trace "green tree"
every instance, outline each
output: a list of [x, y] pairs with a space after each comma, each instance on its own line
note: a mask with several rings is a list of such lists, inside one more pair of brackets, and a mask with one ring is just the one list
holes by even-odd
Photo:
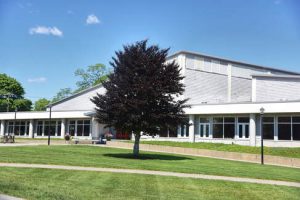
[[147, 47], [147, 41], [142, 41], [128, 46], [124, 46], [124, 50], [116, 52], [116, 57], [113, 58], [112, 66], [115, 73], [110, 74], [108, 80], [102, 84], [106, 90], [104, 95], [99, 94], [91, 99], [96, 106], [96, 115], [99, 122], [134, 134], [135, 138], [133, 153], [136, 158], [139, 154], [139, 147], [140, 135], [142, 131], [151, 134], [158, 133], [160, 128], [173, 127], [186, 120], [183, 109], [189, 106], [185, 105], [187, 99], [182, 100], [178, 97], [184, 93], [184, 86], [182, 82], [183, 76], [181, 76], [179, 66], [174, 62], [165, 62], [169, 49], [161, 49], [155, 45]]
[[63, 89], [59, 89], [61, 90], [53, 97], [52, 102], [53, 103], [68, 97], [72, 95], [73, 93], [71, 89], [72, 88], [61, 88]]
[[51, 101], [48, 100], [44, 98], [40, 98], [42, 99], [37, 99], [39, 100], [35, 101], [34, 108], [35, 111], [45, 111], [47, 106]]
[[9, 111], [14, 111], [16, 107], [19, 111], [26, 111], [31, 110], [32, 102], [29, 100], [24, 98], [25, 91], [21, 84], [14, 78], [11, 77], [5, 74], [0, 74], [0, 98], [1, 96], [0, 103], [0, 112], [4, 112], [8, 110]]
[[106, 82], [109, 72], [109, 71], [105, 65], [103, 64], [97, 64], [89, 66], [88, 66], [86, 70], [81, 68], [76, 70], [74, 75], [80, 77], [81, 80], [76, 82], [77, 88], [74, 92], [76, 92], [75, 93], [90, 87], [104, 82], [105, 80]]

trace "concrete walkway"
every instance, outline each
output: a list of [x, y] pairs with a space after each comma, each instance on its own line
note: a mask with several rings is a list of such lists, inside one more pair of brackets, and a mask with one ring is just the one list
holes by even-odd
[[[207, 157], [228, 160], [241, 161], [243, 162], [260, 163], [260, 154], [254, 154], [234, 152], [220, 151], [204, 149], [191, 148], [175, 147], [159, 145], [145, 144], [140, 144], [140, 150], [145, 151], [169, 153], [192, 156]], [[300, 168], [300, 158], [293, 158], [276, 156], [266, 155], [264, 157], [264, 162], [265, 164], [281, 166], [297, 168]], [[110, 141], [105, 145], [101, 147], [109, 147], [127, 149], [133, 149], [133, 143], [116, 141]]]
[[172, 172], [157, 171], [151, 170], [126, 169], [110, 168], [86, 167], [76, 166], [52, 165], [38, 164], [33, 164], [11, 163], [0, 163], [0, 167], [8, 167], [27, 168], [31, 168], [54, 169], [71, 170], [80, 171], [89, 171], [100, 172], [121, 173], [138, 174], [149, 175], [170, 176], [174, 177], [189, 178], [200, 179], [217, 180], [237, 182], [250, 183], [263, 184], [283, 186], [297, 187], [300, 188], [300, 183], [298, 182], [279, 181], [275, 180], [269, 180], [249, 178], [234, 177], [220, 176], [211, 175], [197, 174], [182, 173]]
[[0, 194], [0, 200], [23, 200], [23, 199], [15, 197], [2, 194]]

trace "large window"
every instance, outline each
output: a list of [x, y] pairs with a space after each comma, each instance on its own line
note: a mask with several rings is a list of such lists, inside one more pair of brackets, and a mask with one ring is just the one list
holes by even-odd
[[292, 125], [293, 134], [292, 137], [293, 135], [293, 140], [300, 140], [300, 116], [295, 116], [293, 117], [292, 118], [292, 123], [293, 127]]
[[224, 138], [234, 138], [235, 134], [235, 118], [233, 117], [225, 117], [224, 120]]
[[7, 134], [13, 134], [17, 136], [27, 136], [29, 132], [29, 121], [9, 121], [7, 125]]
[[214, 118], [213, 119], [213, 138], [234, 138], [235, 134], [235, 118], [233, 117], [216, 117]]
[[263, 117], [263, 139], [274, 139], [274, 117]]
[[278, 139], [281, 140], [291, 140], [292, 127], [291, 122], [291, 117], [278, 117]]
[[59, 120], [51, 120], [51, 126], [49, 126], [49, 120], [46, 120], [42, 121], [38, 121], [37, 123], [37, 127], [36, 132], [37, 136], [48, 136], [50, 130], [50, 136], [60, 136], [61, 134], [61, 121]]
[[91, 130], [91, 125], [90, 120], [70, 120], [68, 126], [68, 133], [72, 136], [90, 136]]
[[90, 134], [90, 120], [78, 120], [77, 123], [77, 136], [89, 136]]

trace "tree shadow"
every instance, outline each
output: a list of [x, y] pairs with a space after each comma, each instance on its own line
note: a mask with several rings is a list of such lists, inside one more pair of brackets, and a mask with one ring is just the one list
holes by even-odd
[[151, 154], [140, 154], [138, 155], [140, 156], [136, 157], [131, 153], [117, 153], [113, 154], [103, 154], [103, 156], [114, 158], [127, 159], [144, 160], [192, 160], [192, 158], [181, 156], [169, 155]]

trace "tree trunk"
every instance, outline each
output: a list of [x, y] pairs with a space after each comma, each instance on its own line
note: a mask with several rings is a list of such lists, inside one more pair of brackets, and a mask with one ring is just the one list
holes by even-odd
[[135, 135], [134, 133], [135, 139], [133, 150], [133, 153], [134, 157], [138, 157], [139, 155], [139, 147], [140, 137], [140, 133], [136, 133]]

